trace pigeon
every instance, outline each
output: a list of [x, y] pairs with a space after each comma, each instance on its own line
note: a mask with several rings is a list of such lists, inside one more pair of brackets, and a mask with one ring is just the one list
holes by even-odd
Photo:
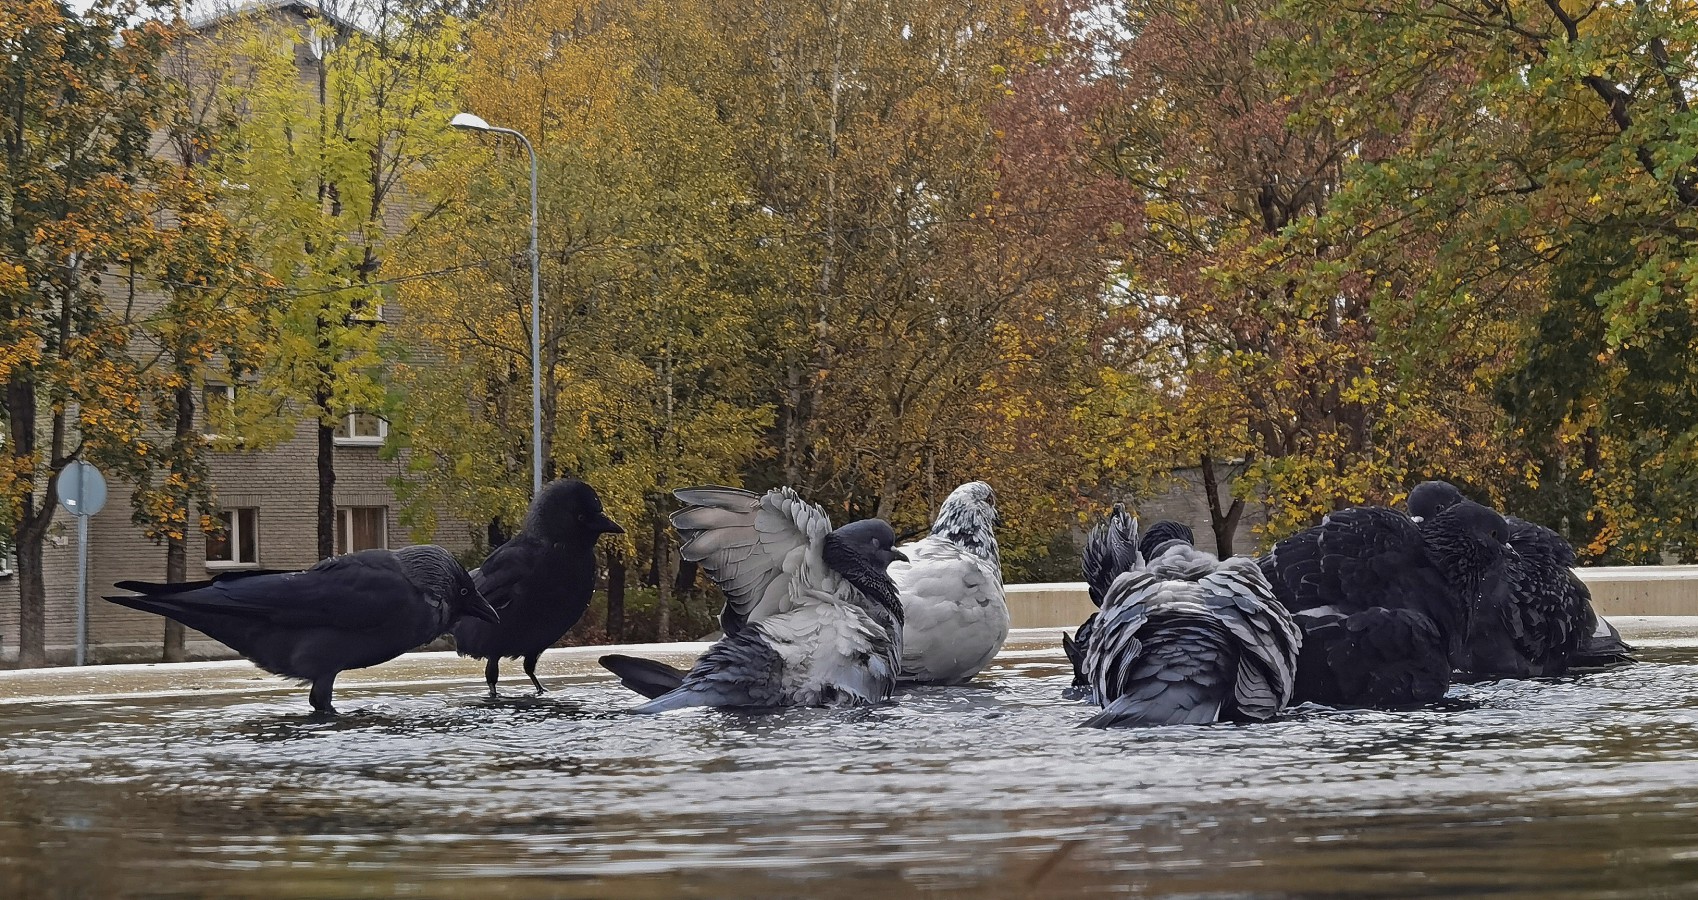
[[885, 568], [906, 556], [894, 548], [895, 532], [881, 519], [862, 520], [832, 530], [826, 513], [785, 486], [762, 495], [727, 487], [699, 487], [674, 492], [687, 507], [671, 517], [681, 536], [681, 557], [698, 563], [727, 596], [721, 619], [724, 634], [674, 686], [667, 667], [626, 656], [605, 655], [600, 662], [630, 688], [654, 699], [635, 708], [639, 712], [659, 712], [693, 706], [752, 708], [867, 705], [889, 698], [901, 667], [903, 610], [899, 593]]
[[[1107, 517], [1091, 529], [1082, 556], [1082, 568], [1089, 597], [1094, 605], [1100, 609], [1110, 586], [1118, 576], [1141, 563], [1136, 520], [1126, 512], [1123, 504], [1116, 503]], [[1098, 615], [1093, 611], [1071, 636], [1062, 634], [1063, 651], [1074, 669], [1074, 681], [1063, 693], [1064, 699], [1080, 699], [1089, 695], [1089, 683], [1084, 674], [1084, 648], [1088, 643]]]
[[471, 575], [480, 592], [500, 614], [499, 623], [463, 618], [452, 629], [458, 654], [487, 660], [485, 672], [490, 698], [496, 698], [500, 659], [523, 657], [524, 670], [539, 695], [546, 692], [534, 671], [539, 657], [577, 623], [588, 606], [596, 578], [595, 545], [600, 534], [623, 534], [623, 529], [608, 518], [594, 489], [573, 477], [552, 481], [535, 497], [519, 534], [495, 549]]
[[893, 562], [887, 571], [900, 591], [904, 614], [901, 680], [934, 684], [959, 684], [972, 678], [994, 658], [1008, 635], [1010, 617], [1004, 594], [997, 543], [992, 529], [998, 518], [993, 490], [985, 482], [973, 481], [958, 486], [941, 505], [928, 537], [897, 548], [910, 560]]
[[1509, 526], [1496, 512], [1466, 500], [1417, 523], [1397, 511], [1379, 507], [1352, 507], [1327, 514], [1321, 524], [1280, 540], [1260, 562], [1278, 600], [1294, 615], [1304, 635], [1295, 698], [1333, 706], [1392, 708], [1415, 706], [1441, 699], [1450, 686], [1452, 654], [1462, 648], [1474, 610], [1492, 581], [1504, 577]]
[[[1478, 678], [1517, 678], [1561, 675], [1573, 668], [1601, 668], [1632, 661], [1632, 648], [1621, 639], [1619, 632], [1593, 610], [1589, 591], [1573, 570], [1577, 560], [1572, 547], [1555, 531], [1510, 515], [1508, 544], [1516, 551], [1509, 561], [1506, 577], [1487, 593], [1463, 651], [1451, 661], [1457, 670]], [[1466, 500], [1455, 486], [1445, 481], [1428, 481], [1414, 487], [1407, 501], [1411, 517], [1418, 521]]]
[[1085, 668], [1092, 699], [1104, 708], [1081, 725], [1100, 728], [1212, 723], [1218, 721], [1260, 722], [1274, 718], [1293, 698], [1301, 636], [1289, 612], [1274, 599], [1273, 590], [1255, 560], [1240, 556], [1221, 560], [1178, 538], [1158, 542], [1157, 554], [1142, 566], [1119, 575], [1110, 587], [1085, 649]]
[[115, 586], [139, 595], [104, 598], [113, 603], [169, 617], [226, 644], [267, 672], [311, 683], [310, 700], [313, 710], [333, 715], [332, 694], [335, 678], [343, 670], [375, 666], [436, 639], [464, 615], [495, 623], [499, 616], [479, 592], [470, 574], [445, 549], [430, 544], [391, 550], [367, 550], [323, 560], [308, 570], [296, 572], [233, 572], [205, 581], [163, 584], [124, 580]]
[[1163, 520], [1157, 522], [1148, 529], [1138, 541], [1139, 554], [1146, 560], [1152, 560], [1161, 554], [1166, 545], [1172, 541], [1179, 541], [1186, 545], [1195, 546], [1195, 536], [1191, 526], [1171, 520]]

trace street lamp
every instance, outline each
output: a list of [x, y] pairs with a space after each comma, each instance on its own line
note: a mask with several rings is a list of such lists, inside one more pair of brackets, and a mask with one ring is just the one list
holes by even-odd
[[528, 152], [530, 164], [530, 195], [531, 207], [529, 252], [532, 278], [531, 307], [531, 373], [532, 379], [533, 497], [540, 495], [543, 482], [543, 465], [540, 330], [540, 258], [538, 246], [538, 180], [536, 154], [530, 142], [517, 130], [492, 126], [479, 116], [464, 111], [453, 117], [449, 125], [458, 129], [508, 135], [518, 139]]

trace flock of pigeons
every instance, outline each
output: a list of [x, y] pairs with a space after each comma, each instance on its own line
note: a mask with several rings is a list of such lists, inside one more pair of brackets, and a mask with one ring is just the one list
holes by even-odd
[[[1538, 678], [1631, 661], [1631, 648], [1593, 610], [1570, 547], [1556, 533], [1469, 501], [1451, 484], [1434, 480], [1411, 491], [1407, 514], [1381, 507], [1348, 507], [1277, 543], [1266, 556], [1221, 559], [1197, 549], [1189, 526], [1164, 520], [1140, 536], [1136, 520], [1119, 505], [1088, 535], [1082, 572], [1097, 611], [1062, 643], [1076, 675], [1064, 697], [1101, 708], [1080, 724], [1097, 727], [1269, 720], [1296, 703], [1396, 709], [1439, 700], [1455, 678]], [[600, 663], [645, 700], [636, 711], [659, 712], [687, 707], [766, 708], [863, 705], [887, 700], [902, 682], [957, 685], [978, 674], [1000, 651], [1010, 626], [994, 529], [999, 519], [992, 488], [978, 480], [961, 485], [943, 503], [927, 537], [903, 545], [883, 519], [864, 519], [834, 529], [824, 511], [785, 486], [760, 494], [732, 488], [700, 487], [675, 492], [685, 507], [672, 516], [684, 559], [696, 562], [723, 591], [722, 636], [687, 671], [626, 654], [602, 656]], [[621, 533], [590, 486], [562, 478], [536, 496], [521, 532], [469, 573], [439, 546], [370, 550], [326, 560], [302, 572], [246, 571], [183, 584], [119, 583], [136, 594], [107, 600], [173, 618], [226, 644], [268, 672], [310, 683], [313, 709], [331, 714], [334, 679], [343, 670], [379, 664], [452, 631], [459, 654], [485, 659], [490, 697], [498, 696], [499, 660], [520, 657], [537, 692], [536, 661], [583, 615], [596, 580], [594, 545], [602, 533]]]

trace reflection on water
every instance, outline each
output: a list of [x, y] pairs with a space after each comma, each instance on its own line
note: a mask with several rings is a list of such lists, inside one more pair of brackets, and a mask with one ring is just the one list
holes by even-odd
[[490, 897], [1030, 895], [1127, 892], [1183, 897], [1382, 896], [1610, 897], [1698, 895], [1698, 650], [1655, 650], [1647, 664], [1571, 680], [1460, 685], [1445, 705], [1406, 713], [1306, 709], [1279, 723], [1104, 732], [1074, 729], [1085, 711], [1056, 698], [1068, 681], [1058, 652], [1011, 654], [973, 688], [911, 690], [877, 709], [756, 716], [693, 711], [648, 718], [625, 713], [633, 697], [606, 680], [580, 678], [548, 697], [487, 701], [465, 685], [389, 692], [332, 721], [301, 714], [301, 697], [272, 693], [253, 703], [208, 696], [0, 707], [0, 896], [467, 896]]

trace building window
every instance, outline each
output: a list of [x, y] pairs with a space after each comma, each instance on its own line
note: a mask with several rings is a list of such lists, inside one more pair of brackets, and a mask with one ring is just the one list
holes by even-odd
[[15, 550], [10, 541], [0, 539], [0, 579], [15, 574]]
[[227, 384], [208, 383], [203, 386], [201, 401], [202, 436], [210, 440], [220, 438], [219, 425], [230, 421], [234, 414], [235, 386]]
[[338, 509], [336, 540], [338, 554], [346, 554], [363, 550], [387, 548], [387, 507], [344, 507]]
[[240, 508], [220, 512], [217, 517], [222, 526], [219, 532], [206, 534], [206, 565], [210, 568], [257, 565], [257, 508]]
[[377, 414], [360, 411], [355, 411], [345, 416], [334, 429], [334, 440], [336, 444], [351, 445], [381, 445], [387, 437], [388, 422]]

